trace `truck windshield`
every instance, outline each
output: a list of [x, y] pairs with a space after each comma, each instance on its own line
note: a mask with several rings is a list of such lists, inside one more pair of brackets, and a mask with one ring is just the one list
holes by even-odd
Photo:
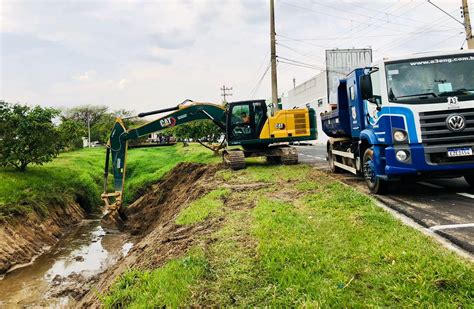
[[388, 97], [390, 102], [409, 103], [417, 103], [446, 102], [446, 97], [451, 96], [457, 96], [459, 100], [470, 99], [474, 99], [474, 54], [468, 54], [466, 55], [454, 55], [447, 57], [427, 58], [402, 62], [390, 63], [386, 64], [386, 74], [388, 89]]

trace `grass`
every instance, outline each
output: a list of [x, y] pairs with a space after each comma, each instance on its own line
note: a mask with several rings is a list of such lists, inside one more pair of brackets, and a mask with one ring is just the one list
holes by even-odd
[[171, 308], [176, 308], [190, 296], [190, 288], [197, 278], [201, 276], [207, 269], [207, 262], [202, 251], [198, 249], [190, 252], [187, 256], [180, 259], [170, 261], [160, 268], [152, 271], [146, 271], [144, 272], [135, 270], [129, 271], [113, 289], [111, 294], [101, 298], [105, 308], [153, 308], [162, 307], [162, 303]]
[[[240, 208], [226, 208], [222, 226], [210, 236], [211, 244], [200, 249], [205, 251], [206, 267], [191, 282], [186, 282], [187, 296], [171, 306], [211, 305], [248, 307], [257, 306], [285, 307], [290, 306], [315, 307], [432, 307], [449, 308], [470, 307], [474, 302], [474, 267], [417, 231], [404, 225], [376, 206], [369, 197], [321, 173], [304, 166], [264, 166], [257, 162], [245, 170], [220, 172], [218, 176], [230, 184], [265, 182], [270, 186], [245, 192], [233, 191], [226, 196], [227, 201], [239, 201]], [[149, 298], [121, 298], [122, 287], [127, 274], [119, 279], [107, 297], [121, 304], [128, 303], [147, 308]], [[137, 284], [137, 288], [156, 289], [154, 282], [146, 280]], [[160, 285], [169, 287], [172, 282], [157, 273], [160, 278]], [[164, 301], [154, 302], [153, 306], [159, 307], [171, 304]], [[164, 296], [178, 292], [172, 288], [162, 292]], [[192, 205], [207, 208], [206, 203]], [[126, 287], [135, 291], [135, 284]]]
[[[0, 217], [5, 217], [13, 215], [23, 215], [33, 211], [47, 216], [50, 206], [65, 206], [74, 200], [80, 203], [86, 210], [91, 211], [101, 204], [100, 195], [103, 189], [103, 168], [105, 153], [105, 148], [92, 148], [66, 153], [62, 153], [52, 161], [42, 166], [29, 166], [25, 172], [21, 172], [8, 168], [0, 168], [0, 178], [2, 182], [0, 186]], [[145, 190], [149, 185], [158, 180], [178, 163], [184, 161], [208, 163], [220, 162], [220, 158], [215, 156], [208, 150], [198, 145], [192, 144], [188, 148], [177, 145], [168, 147], [131, 149], [128, 154], [127, 163], [127, 176], [124, 199], [125, 203], [131, 202]]]
[[179, 225], [187, 225], [203, 221], [211, 215], [218, 213], [224, 204], [223, 199], [231, 192], [227, 189], [223, 189], [221, 188], [213, 190], [207, 194], [195, 201], [191, 203], [188, 207], [181, 211], [177, 218], [176, 217], [175, 223]]

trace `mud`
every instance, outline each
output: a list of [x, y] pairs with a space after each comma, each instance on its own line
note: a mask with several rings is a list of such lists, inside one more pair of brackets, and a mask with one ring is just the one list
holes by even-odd
[[5, 221], [0, 221], [0, 275], [5, 274], [6, 272], [32, 262], [37, 256], [51, 248], [71, 226], [73, 226], [82, 220], [86, 216], [84, 211], [77, 202], [71, 204], [67, 208], [57, 207], [52, 207], [46, 219], [37, 213], [31, 213], [24, 217], [15, 217]]
[[7, 307], [74, 307], [77, 300], [83, 297], [90, 290], [90, 286], [98, 280], [98, 275], [116, 262], [121, 257], [127, 254], [131, 247], [130, 238], [122, 234], [108, 234], [100, 227], [98, 217], [81, 221], [78, 225], [72, 228], [47, 252], [38, 257], [31, 265], [11, 271], [0, 282], [0, 308]]
[[203, 235], [211, 233], [219, 224], [222, 218], [214, 218], [188, 226], [179, 226], [174, 223], [177, 216], [184, 207], [208, 192], [222, 185], [222, 181], [216, 179], [215, 173], [223, 167], [219, 165], [206, 165], [190, 163], [182, 163], [177, 166], [158, 183], [152, 186], [150, 190], [126, 209], [125, 213], [128, 219], [125, 224], [125, 232], [139, 239], [128, 255], [121, 259], [112, 267], [103, 273], [97, 281], [92, 284], [93, 288], [85, 296], [80, 303], [83, 308], [100, 307], [100, 302], [97, 297], [97, 292], [105, 293], [116, 278], [130, 268], [147, 269], [155, 268], [160, 266], [170, 259], [180, 256], [186, 253], [188, 249], [201, 240]]

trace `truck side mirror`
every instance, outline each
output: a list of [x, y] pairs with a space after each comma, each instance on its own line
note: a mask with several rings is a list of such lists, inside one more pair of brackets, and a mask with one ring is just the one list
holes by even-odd
[[360, 78], [359, 83], [360, 81], [361, 96], [363, 100], [369, 100], [373, 98], [373, 92], [371, 80], [370, 75], [361, 75]]

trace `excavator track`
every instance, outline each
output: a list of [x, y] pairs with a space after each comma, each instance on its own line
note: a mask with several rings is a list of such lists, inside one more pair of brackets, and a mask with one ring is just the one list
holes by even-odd
[[285, 148], [280, 148], [281, 156], [281, 162], [286, 165], [291, 165], [298, 164], [298, 156], [297, 149], [293, 147], [283, 147]]
[[233, 170], [237, 170], [246, 168], [245, 157], [245, 153], [241, 150], [225, 150], [223, 153], [223, 159], [226, 165], [227, 165]]

